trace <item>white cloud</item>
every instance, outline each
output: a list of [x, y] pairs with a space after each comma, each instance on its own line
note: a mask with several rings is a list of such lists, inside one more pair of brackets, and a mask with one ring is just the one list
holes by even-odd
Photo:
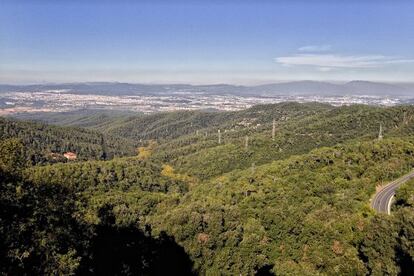
[[320, 71], [329, 71], [329, 69], [342, 68], [352, 68], [356, 69], [373, 68], [377, 68], [392, 64], [413, 63], [414, 59], [407, 59], [387, 56], [379, 55], [366, 55], [362, 56], [348, 55], [324, 54], [298, 54], [296, 55], [287, 56], [279, 57], [275, 58], [275, 61], [280, 64], [286, 66], [311, 66], [318, 67]]
[[298, 51], [303, 52], [326, 52], [331, 50], [331, 45], [309, 45], [305, 46], [298, 48]]

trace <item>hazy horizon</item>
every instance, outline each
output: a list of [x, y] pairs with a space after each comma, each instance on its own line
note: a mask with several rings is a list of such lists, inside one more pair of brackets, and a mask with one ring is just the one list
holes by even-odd
[[139, 82], [119, 81], [113, 80], [115, 81], [92, 81], [84, 80], [86, 81], [54, 82], [20, 82], [12, 83], [0, 82], [0, 85], [21, 86], [44, 85], [60, 85], [83, 84], [96, 84], [100, 83], [105, 84], [119, 84], [142, 85], [155, 85], [179, 85], [202, 86], [217, 86], [222, 85], [237, 86], [250, 87], [266, 85], [278, 84], [299, 83], [303, 82], [304, 83], [308, 82], [311, 83], [326, 83], [330, 84], [343, 85], [349, 83], [355, 82], [376, 83], [380, 84], [401, 85], [414, 85], [414, 81], [377, 81], [361, 79], [342, 80], [322, 80], [300, 79], [295, 80], [284, 80], [266, 81], [249, 83], [245, 84], [246, 83], [216, 82], [200, 82], [202, 83], [194, 82], [170, 82], [166, 81], [152, 82]]

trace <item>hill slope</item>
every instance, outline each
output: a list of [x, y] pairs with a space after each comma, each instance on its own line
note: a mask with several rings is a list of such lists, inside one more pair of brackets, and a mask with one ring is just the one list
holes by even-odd
[[[144, 140], [136, 157], [124, 157], [106, 161], [91, 161], [24, 167], [11, 152], [17, 156], [24, 151], [12, 149], [18, 143], [16, 139], [0, 143], [0, 182], [2, 210], [22, 210], [0, 227], [8, 261], [18, 262], [19, 269], [33, 266], [40, 270], [82, 272], [107, 266], [115, 275], [127, 271], [141, 271], [154, 263], [174, 266], [183, 262], [192, 266], [195, 273], [213, 275], [220, 274], [239, 275], [268, 274], [285, 275], [386, 275], [409, 274], [414, 266], [413, 243], [414, 230], [410, 188], [398, 195], [395, 216], [390, 218], [378, 215], [370, 209], [369, 199], [377, 187], [411, 170], [414, 165], [414, 106], [386, 108], [363, 106], [335, 107], [316, 104], [285, 104], [259, 106], [239, 112], [208, 113], [198, 112], [163, 113], [149, 116], [133, 116], [126, 119], [104, 118], [105, 126], [101, 126], [102, 120], [91, 117], [87, 127], [101, 129], [105, 134], [90, 130], [4, 120], [8, 136], [48, 138], [36, 148], [32, 144], [39, 139], [25, 140], [26, 146], [42, 150], [51, 145], [59, 145], [73, 136], [58, 138], [62, 131], [73, 131], [78, 136], [80, 149], [99, 148], [99, 141], [90, 137], [119, 134], [125, 137]], [[140, 237], [166, 242], [167, 251]], [[384, 128], [384, 139], [377, 139], [380, 125]], [[118, 139], [113, 142], [114, 151], [124, 144]], [[160, 257], [158, 252], [168, 252], [169, 262]], [[20, 175], [13, 180], [3, 168]], [[14, 242], [28, 236], [29, 242]], [[272, 139], [273, 118], [276, 136]], [[27, 259], [19, 253], [30, 252]], [[33, 256], [38, 257], [40, 265], [33, 261]], [[24, 229], [34, 230], [29, 235]], [[221, 129], [221, 142], [217, 141]], [[43, 233], [53, 233], [49, 238]]]
[[303, 117], [323, 111], [332, 109], [334, 107], [324, 104], [315, 103], [303, 104], [293, 103], [283, 103], [271, 105], [259, 105], [245, 110], [233, 112], [220, 112], [186, 111], [166, 112], [149, 115], [138, 115], [125, 112], [125, 113], [105, 111], [87, 111], [59, 113], [45, 113], [25, 114], [16, 115], [17, 118], [26, 119], [32, 119], [63, 126], [75, 126], [84, 127], [97, 130], [102, 132], [136, 140], [143, 139], [153, 139], [158, 140], [176, 138], [188, 134], [210, 129], [225, 128], [241, 122], [246, 124], [259, 123], [268, 123], [275, 119], [279, 121], [294, 118]]
[[22, 140], [28, 151], [29, 157], [33, 163], [43, 162], [49, 159], [51, 153], [57, 153], [61, 154], [67, 151], [72, 151], [78, 154], [78, 158], [82, 160], [91, 159], [101, 159], [112, 158], [116, 156], [123, 156], [135, 154], [134, 143], [126, 139], [110, 135], [105, 135], [95, 131], [80, 128], [51, 126], [41, 123], [20, 121], [0, 118], [0, 139], [14, 138], [18, 138]]
[[[257, 108], [268, 109], [270, 115], [261, 117], [256, 115], [249, 117], [240, 118], [231, 124], [221, 125], [221, 144], [218, 144], [218, 128], [209, 128], [206, 137], [201, 130], [199, 135], [193, 134], [161, 143], [155, 151], [154, 158], [158, 158], [164, 162], [169, 162], [180, 171], [204, 179], [237, 169], [242, 169], [266, 163], [275, 160], [283, 159], [295, 154], [302, 154], [322, 146], [330, 146], [347, 141], [356, 140], [371, 140], [378, 137], [380, 125], [382, 125], [386, 136], [412, 135], [414, 131], [414, 108], [410, 106], [404, 106], [388, 108], [365, 106], [356, 106], [325, 109], [316, 109], [312, 112], [303, 112], [304, 116], [278, 116], [272, 106], [261, 106]], [[272, 137], [272, 117], [278, 118], [275, 123], [276, 131], [274, 141]], [[250, 119], [251, 124], [247, 125], [240, 124], [240, 122], [249, 122]], [[248, 139], [246, 148], [246, 135]]]

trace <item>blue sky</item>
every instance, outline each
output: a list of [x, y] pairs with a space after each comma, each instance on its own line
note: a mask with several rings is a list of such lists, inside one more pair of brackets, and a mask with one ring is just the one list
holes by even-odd
[[79, 81], [111, 81], [157, 83], [231, 83], [250, 84], [294, 80], [333, 80], [344, 81], [357, 79], [391, 81], [414, 81], [414, 1], [349, 0], [345, 1], [312, 0], [306, 1], [234, 0], [222, 1], [194, 0], [126, 1], [35, 0], [19, 1], [0, 0], [0, 83], [74, 82]]

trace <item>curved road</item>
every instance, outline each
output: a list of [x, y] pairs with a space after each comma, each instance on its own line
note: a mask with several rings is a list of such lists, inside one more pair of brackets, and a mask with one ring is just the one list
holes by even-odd
[[376, 210], [377, 212], [382, 213], [390, 214], [390, 211], [393, 198], [395, 194], [396, 189], [401, 185], [411, 179], [414, 178], [414, 171], [413, 171], [408, 174], [407, 174], [400, 178], [388, 184], [376, 193], [371, 203], [372, 208]]

